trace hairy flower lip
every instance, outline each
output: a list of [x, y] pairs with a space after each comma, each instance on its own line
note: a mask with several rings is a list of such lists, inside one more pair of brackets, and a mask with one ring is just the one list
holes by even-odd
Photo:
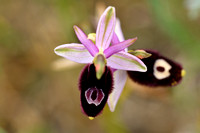
[[[180, 64], [166, 57], [161, 55], [159, 52], [152, 50], [146, 50], [144, 51], [151, 54], [151, 56], [147, 58], [143, 58], [142, 61], [147, 64], [148, 69], [146, 73], [142, 73], [131, 71], [127, 71], [127, 72], [129, 76], [133, 81], [146, 86], [151, 87], [169, 87], [174, 86], [180, 83], [183, 77], [182, 75], [182, 71], [184, 70]], [[156, 77], [155, 72], [157, 72], [154, 68], [157, 60], [158, 62], [159, 60], [168, 63], [170, 66], [169, 72], [169, 76], [165, 77], [165, 76], [165, 74], [161, 72], [160, 74], [163, 74], [164, 76], [163, 78], [160, 78]], [[162, 71], [167, 70], [166, 65], [161, 65], [160, 67], [164, 69], [163, 70], [159, 70]]]
[[[113, 88], [113, 74], [110, 68], [108, 67], [106, 67], [105, 71], [101, 78], [102, 79], [97, 79], [96, 76], [95, 68], [94, 64], [89, 64], [85, 66], [81, 73], [79, 81], [79, 87], [81, 99], [81, 105], [83, 113], [90, 117], [95, 117], [102, 112], [103, 109], [107, 101], [108, 97], [108, 96], [111, 92]], [[91, 100], [89, 96], [86, 96], [86, 92], [88, 94], [92, 94], [87, 92], [89, 88], [94, 88], [94, 87], [103, 93], [103, 96], [100, 102], [94, 100]], [[90, 99], [87, 99], [88, 98]]]

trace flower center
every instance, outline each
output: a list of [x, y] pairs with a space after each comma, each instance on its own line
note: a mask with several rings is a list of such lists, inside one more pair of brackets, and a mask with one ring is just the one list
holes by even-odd
[[95, 67], [96, 75], [97, 79], [100, 79], [104, 73], [105, 72], [106, 60], [105, 56], [102, 54], [97, 54], [94, 59], [93, 62]]
[[104, 97], [104, 93], [103, 93], [102, 89], [98, 89], [95, 87], [93, 88], [89, 88], [89, 89], [85, 91], [85, 97], [88, 103], [91, 104], [95, 104], [97, 106], [100, 104]]

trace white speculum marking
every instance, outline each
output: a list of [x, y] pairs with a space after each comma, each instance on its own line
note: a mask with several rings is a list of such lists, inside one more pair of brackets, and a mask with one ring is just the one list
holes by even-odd
[[154, 64], [153, 73], [155, 77], [159, 80], [165, 79], [166, 78], [170, 76], [170, 72], [169, 72], [171, 68], [172, 68], [170, 64], [163, 59], [157, 59]]
[[95, 87], [93, 88], [89, 88], [89, 89], [85, 91], [85, 97], [88, 103], [91, 104], [95, 104], [97, 106], [101, 103], [104, 97], [104, 93], [103, 93], [102, 89], [98, 89]]

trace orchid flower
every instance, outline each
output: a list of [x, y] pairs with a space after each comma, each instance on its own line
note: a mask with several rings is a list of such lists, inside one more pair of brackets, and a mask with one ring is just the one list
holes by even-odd
[[87, 36], [81, 29], [76, 26], [74, 28], [76, 34], [81, 44], [76, 43], [64, 44], [57, 47], [54, 50], [56, 54], [63, 57], [76, 62], [81, 63], [87, 64], [83, 70], [80, 76], [79, 85], [80, 95], [82, 110], [91, 120], [100, 113], [103, 109], [108, 99], [110, 93], [112, 92], [113, 86], [117, 86], [119, 84], [116, 82], [113, 83], [113, 69], [118, 70], [125, 70], [145, 72], [147, 69], [145, 65], [141, 60], [134, 56], [125, 52], [120, 52], [135, 42], [137, 38], [134, 38], [123, 41], [110, 46], [111, 40], [114, 41], [117, 39], [115, 33], [114, 34], [116, 19], [115, 12], [115, 8], [110, 6], [104, 12], [100, 18], [97, 28], [95, 37], [95, 41], [93, 41], [87, 37]]

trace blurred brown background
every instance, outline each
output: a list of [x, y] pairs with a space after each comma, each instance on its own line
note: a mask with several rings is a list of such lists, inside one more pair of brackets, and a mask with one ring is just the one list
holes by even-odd
[[[98, 133], [194, 133], [200, 132], [200, 63], [199, 59], [200, 55], [200, 0], [167, 0], [163, 1], [157, 0], [125, 0], [121, 1], [113, 0], [102, 1], [98, 0], [15, 0], [1, 0], [0, 3], [0, 133], [87, 133], [93, 132]], [[78, 42], [73, 30], [73, 25], [77, 25], [83, 29], [86, 33], [95, 32], [93, 25], [96, 8], [99, 2], [107, 6], [111, 5], [116, 7], [117, 18], [120, 18], [125, 38], [138, 37], [138, 41], [130, 48], [135, 49], [154, 49], [159, 51], [164, 55], [182, 64], [187, 73], [180, 85], [172, 88], [148, 88], [135, 84], [129, 79], [114, 113], [110, 112], [107, 106], [101, 115], [91, 121], [81, 112], [79, 97], [78, 83], [79, 74], [84, 65], [80, 65], [76, 67], [61, 69], [55, 68], [55, 61], [62, 58], [54, 54], [53, 50], [56, 46], [67, 43]]]

